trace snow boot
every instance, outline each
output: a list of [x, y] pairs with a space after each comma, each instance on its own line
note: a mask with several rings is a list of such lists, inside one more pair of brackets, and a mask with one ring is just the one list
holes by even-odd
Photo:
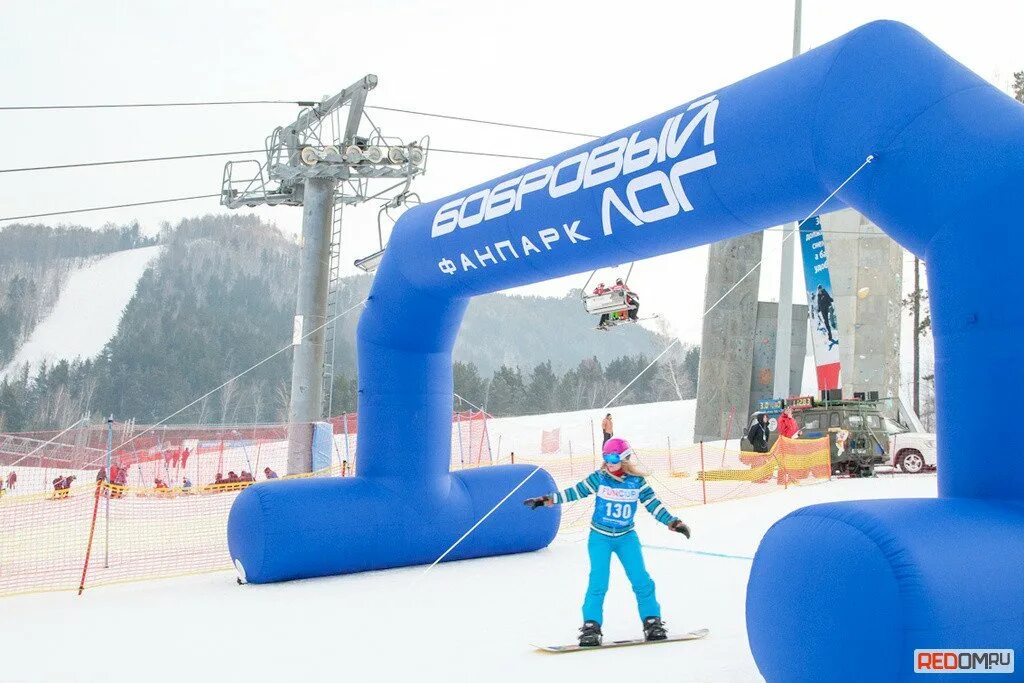
[[584, 626], [580, 628], [579, 645], [582, 647], [596, 647], [601, 645], [602, 641], [602, 633], [600, 624], [595, 621], [589, 620], [584, 622]]
[[667, 632], [660, 617], [646, 617], [643, 621], [643, 628], [646, 641], [666, 640], [667, 636]]

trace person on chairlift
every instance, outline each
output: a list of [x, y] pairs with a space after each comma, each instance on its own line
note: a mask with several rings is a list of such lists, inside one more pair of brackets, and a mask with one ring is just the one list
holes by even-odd
[[612, 288], [613, 291], [618, 290], [626, 290], [626, 303], [634, 307], [632, 310], [628, 311], [628, 317], [631, 321], [636, 322], [638, 318], [639, 304], [639, 298], [634, 292], [630, 291], [622, 279], [623, 278], [617, 278], [616, 283]]
[[[603, 282], [600, 282], [596, 288], [592, 291], [594, 296], [604, 294], [610, 291]], [[601, 315], [599, 320], [598, 329], [604, 329], [607, 325], [609, 317], [607, 313]]]

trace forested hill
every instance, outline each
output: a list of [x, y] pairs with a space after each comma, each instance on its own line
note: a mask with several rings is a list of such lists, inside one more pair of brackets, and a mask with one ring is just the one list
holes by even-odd
[[[298, 252], [296, 241], [252, 215], [233, 214], [189, 219], [165, 228], [160, 235], [161, 253], [142, 277], [113, 337], [98, 358], [12, 375], [0, 384], [0, 431], [63, 426], [85, 413], [149, 422], [166, 417], [224, 381], [282, 349], [286, 349], [223, 390], [174, 417], [176, 423], [277, 421], [286, 416], [290, 376], [290, 350]], [[622, 326], [608, 333], [594, 331], [595, 320], [583, 312], [577, 293], [558, 298], [488, 295], [472, 301], [455, 347], [457, 390], [473, 402], [487, 402], [500, 413], [515, 414], [540, 408], [520, 395], [536, 376], [535, 392], [551, 385], [541, 407], [569, 410], [600, 402], [608, 391], [624, 384], [668, 343], [665, 339], [638, 326]], [[637, 383], [628, 396], [635, 401], [692, 396], [696, 378], [697, 351], [683, 349], [671, 359], [671, 373]], [[334, 412], [355, 409], [355, 333], [359, 309], [338, 322]], [[364, 300], [372, 280], [369, 275], [344, 280], [339, 311]]]

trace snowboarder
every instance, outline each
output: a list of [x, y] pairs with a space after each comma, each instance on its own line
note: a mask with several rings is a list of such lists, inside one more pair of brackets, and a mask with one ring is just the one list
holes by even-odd
[[264, 474], [266, 479], [274, 479], [278, 478], [277, 473], [268, 466], [264, 470]]
[[590, 566], [589, 582], [582, 610], [584, 622], [578, 643], [585, 647], [601, 646], [603, 605], [608, 586], [611, 555], [616, 554], [623, 566], [636, 597], [645, 639], [650, 641], [667, 639], [667, 634], [655, 593], [655, 585], [645, 567], [639, 539], [634, 529], [634, 513], [639, 502], [661, 523], [689, 538], [690, 530], [687, 525], [667, 511], [639, 470], [629, 461], [633, 451], [624, 439], [612, 438], [605, 443], [603, 449], [604, 466], [573, 487], [523, 501], [530, 509], [576, 501], [591, 495], [597, 496], [588, 543]]

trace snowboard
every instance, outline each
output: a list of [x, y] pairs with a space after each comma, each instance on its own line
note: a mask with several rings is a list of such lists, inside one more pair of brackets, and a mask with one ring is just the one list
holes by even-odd
[[640, 645], [649, 645], [702, 639], [710, 634], [709, 629], [704, 628], [680, 634], [669, 635], [667, 639], [662, 640], [648, 641], [641, 638], [622, 640], [606, 640], [599, 646], [584, 647], [577, 644], [547, 646], [539, 645], [531, 645], [538, 650], [551, 653], [561, 653], [592, 650], [598, 650], [619, 647], [626, 647]]

